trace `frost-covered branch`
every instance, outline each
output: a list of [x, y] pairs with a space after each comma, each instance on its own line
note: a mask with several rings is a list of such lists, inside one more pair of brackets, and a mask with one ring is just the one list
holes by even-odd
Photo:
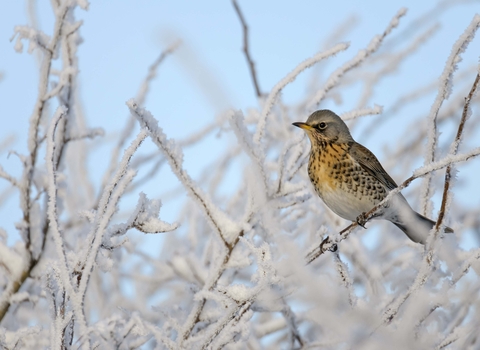
[[197, 202], [203, 209], [211, 224], [221, 240], [228, 246], [235, 240], [240, 229], [219, 209], [215, 206], [210, 198], [194, 182], [186, 171], [182, 166], [183, 160], [183, 155], [181, 150], [177, 147], [173, 141], [168, 140], [151, 113], [141, 107], [132, 99], [127, 102], [127, 106], [129, 107], [131, 112], [137, 119], [142, 127], [146, 128], [152, 140], [166, 156], [173, 171], [179, 180]]
[[[175, 52], [176, 49], [180, 46], [181, 42], [177, 41], [160, 53], [156, 60], [152, 63], [148, 69], [148, 73], [142, 82], [136, 95], [136, 101], [141, 107], [145, 102], [150, 90], [151, 84], [157, 75], [158, 68], [168, 56]], [[105, 186], [115, 170], [119, 155], [125, 144], [134, 131], [135, 122], [135, 118], [130, 115], [122, 131], [115, 148], [113, 149], [110, 160], [109, 166], [103, 178], [103, 187]]]
[[324, 87], [315, 94], [309, 105], [309, 109], [312, 109], [320, 104], [320, 102], [324, 99], [328, 92], [338, 84], [343, 75], [349, 71], [357, 67], [371, 55], [378, 50], [386, 36], [390, 34], [393, 29], [398, 26], [400, 18], [406, 14], [406, 9], [402, 7], [392, 19], [383, 33], [374, 37], [365, 49], [358, 52], [356, 56], [332, 73], [328, 79]]
[[[438, 134], [437, 125], [437, 117], [440, 109], [444, 101], [449, 98], [452, 90], [453, 82], [453, 74], [457, 69], [458, 64], [461, 59], [461, 54], [465, 52], [469, 44], [473, 39], [480, 25], [480, 15], [476, 14], [469, 25], [453, 46], [451, 53], [447, 60], [445, 67], [442, 73], [436, 98], [431, 108], [428, 119], [429, 127], [428, 139], [424, 163], [425, 165], [435, 160]], [[432, 176], [428, 174], [424, 180], [421, 201], [422, 199], [421, 207], [424, 215], [430, 211], [429, 207], [429, 203], [432, 192], [431, 186]]]
[[[456, 163], [478, 161], [479, 98], [474, 93], [480, 83], [477, 55], [472, 62], [471, 48], [460, 54], [465, 63], [458, 74], [441, 77], [453, 91], [448, 101], [444, 98], [435, 118], [436, 129], [451, 139], [435, 138], [434, 157], [418, 168], [425, 155], [424, 141], [431, 135], [432, 127], [421, 122], [432, 106], [426, 101], [439, 85], [419, 72], [423, 53], [438, 63], [426, 41], [450, 14], [444, 10], [460, 2], [447, 0], [407, 23], [399, 22], [405, 11], [398, 12], [382, 34], [374, 37], [367, 47], [343, 61], [336, 55], [349, 47], [339, 42], [356, 22], [352, 16], [332, 33], [316, 33], [327, 48], [302, 62], [263, 95], [257, 81], [252, 103], [231, 106], [200, 125], [174, 142], [163, 133], [165, 119], [157, 119], [144, 107], [159, 67], [176, 48], [176, 43], [161, 53], [149, 68], [135, 99], [127, 102], [130, 113], [117, 134], [107, 122], [101, 129], [87, 123], [93, 119], [81, 102], [82, 53], [77, 46], [92, 39], [84, 36], [82, 22], [75, 19], [77, 7], [87, 8], [85, 0], [52, 1], [54, 27], [42, 32], [35, 22], [35, 1], [29, 0], [33, 25], [15, 27], [16, 49], [26, 43], [38, 55], [40, 83], [29, 125], [24, 127], [28, 145], [24, 155], [8, 137], [0, 142], [0, 153], [14, 156], [14, 166], [0, 159], [0, 204], [7, 207], [0, 229], [0, 348], [111, 349], [163, 348], [168, 349], [301, 349], [382, 349], [386, 347], [441, 349], [451, 347], [478, 348], [478, 303], [475, 298], [480, 288], [478, 237], [480, 212], [471, 194], [477, 193], [475, 171]], [[434, 176], [429, 186], [432, 190], [445, 189], [443, 198], [431, 197], [440, 212], [425, 249], [411, 242], [391, 224], [379, 221], [366, 231], [357, 230], [357, 222], [346, 227], [345, 222], [323, 204], [310, 183], [307, 169], [310, 141], [290, 123], [307, 119], [309, 110], [329, 96], [337, 106], [324, 106], [341, 113], [356, 140], [364, 129], [365, 146], [373, 147], [384, 168], [396, 179], [406, 179], [381, 202], [364, 215], [366, 223], [379, 214], [393, 196], [403, 191], [413, 209], [419, 205], [421, 183], [415, 180], [447, 167], [445, 182]], [[252, 36], [236, 0], [228, 11], [241, 22], [245, 55], [252, 80], [258, 78], [248, 46]], [[301, 74], [308, 74], [301, 97], [284, 88]], [[153, 100], [148, 108], [164, 114], [162, 98]], [[447, 217], [456, 234], [441, 235]], [[19, 206], [8, 194], [18, 191], [22, 199]], [[187, 88], [177, 102], [192, 101]], [[330, 259], [315, 259], [328, 250], [334, 252]], [[453, 183], [455, 167], [461, 170], [459, 181]], [[400, 23], [404, 29], [396, 35], [392, 31]], [[458, 120], [458, 130], [452, 130], [452, 120]], [[103, 56], [104, 44], [94, 54]], [[148, 136], [154, 144], [142, 144]], [[464, 6], [477, 11], [467, 0]], [[451, 64], [459, 64], [458, 54]], [[115, 93], [110, 85], [103, 89]], [[382, 113], [381, 117], [362, 118]]]
[[267, 119], [279, 94], [285, 86], [294, 81], [299, 74], [308, 68], [319, 62], [336, 54], [341, 51], [346, 50], [350, 45], [346, 43], [342, 43], [336, 45], [329, 49], [318, 53], [312, 57], [303, 61], [275, 85], [267, 97], [264, 104], [260, 118], [257, 124], [257, 129], [254, 138], [255, 144], [259, 145], [265, 129]]
[[[449, 154], [452, 155], [456, 155], [462, 138], [466, 120], [470, 117], [471, 114], [470, 103], [473, 97], [476, 92], [480, 79], [480, 73], [477, 74], [471, 89], [468, 95], [465, 99], [465, 103], [461, 119], [458, 128], [456, 136], [451, 146]], [[444, 188], [441, 205], [438, 218], [435, 227], [435, 231], [438, 232], [439, 228], [443, 222], [444, 216], [447, 209], [447, 205], [450, 186], [452, 174], [452, 164], [449, 164], [446, 169], [445, 177]], [[479, 27], [480, 25], [480, 16], [479, 18]]]
[[91, 247], [85, 251], [84, 256], [79, 263], [80, 266], [76, 272], [80, 274], [78, 292], [83, 302], [91, 273], [92, 273], [96, 258], [108, 225], [114, 213], [116, 212], [119, 199], [136, 174], [136, 172], [128, 168], [131, 159], [142, 143], [147, 136], [147, 131], [142, 129], [130, 146], [126, 149], [116, 172], [112, 178], [109, 184], [104, 190], [100, 199], [99, 203], [93, 223], [93, 228], [87, 237], [87, 241], [92, 243]]

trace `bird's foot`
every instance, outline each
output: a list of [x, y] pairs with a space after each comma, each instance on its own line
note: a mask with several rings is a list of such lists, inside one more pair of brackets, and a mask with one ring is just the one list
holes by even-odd
[[365, 213], [361, 213], [356, 219], [356, 222], [357, 224], [365, 229], [366, 229], [365, 225], [367, 221], [367, 219]]

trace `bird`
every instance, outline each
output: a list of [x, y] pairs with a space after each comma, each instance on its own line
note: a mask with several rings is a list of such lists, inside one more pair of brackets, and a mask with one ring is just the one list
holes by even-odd
[[[365, 222], [365, 215], [387, 196], [389, 192], [398, 187], [396, 183], [384, 169], [374, 154], [368, 149], [354, 140], [345, 122], [336, 114], [330, 110], [324, 109], [313, 112], [308, 118], [306, 122], [296, 122], [292, 124], [302, 129], [306, 132], [311, 144], [308, 166], [308, 175], [317, 194], [334, 213], [347, 220], [359, 223], [362, 227]], [[374, 218], [389, 220], [401, 230], [415, 243], [426, 244], [429, 233], [436, 223], [412, 209], [403, 195], [399, 192], [393, 196], [377, 214]], [[450, 227], [445, 227], [445, 233], [454, 233]]]

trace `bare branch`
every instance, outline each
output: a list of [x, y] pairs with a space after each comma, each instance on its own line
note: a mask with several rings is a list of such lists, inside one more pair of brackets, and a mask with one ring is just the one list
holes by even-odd
[[259, 87], [257, 76], [255, 68], [255, 64], [251, 57], [249, 50], [248, 31], [248, 27], [239, 6], [238, 5], [236, 0], [232, 0], [232, 3], [239, 18], [242, 26], [243, 32], [243, 51], [245, 55], [250, 71], [251, 76], [254, 86], [257, 97], [259, 98], [263, 95]]

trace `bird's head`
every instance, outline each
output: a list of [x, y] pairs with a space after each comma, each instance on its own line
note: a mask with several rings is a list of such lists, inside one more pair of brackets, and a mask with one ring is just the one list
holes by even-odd
[[354, 141], [347, 126], [341, 118], [333, 112], [329, 110], [318, 110], [310, 115], [305, 123], [303, 122], [296, 122], [292, 124], [302, 129], [309, 135], [312, 146], [319, 142], [340, 143], [344, 143]]

